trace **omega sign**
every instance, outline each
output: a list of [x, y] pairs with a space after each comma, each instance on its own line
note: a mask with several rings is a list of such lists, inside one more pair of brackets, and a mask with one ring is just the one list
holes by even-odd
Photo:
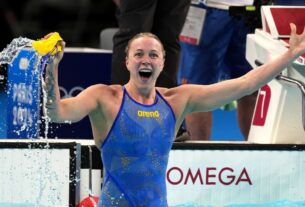
[[252, 185], [252, 181], [248, 172], [245, 167], [240, 170], [235, 170], [230, 167], [223, 167], [221, 168], [211, 167], [192, 169], [190, 168], [186, 169], [182, 169], [178, 167], [174, 166], [169, 168], [167, 172], [167, 182], [173, 185], [238, 185], [242, 183]]

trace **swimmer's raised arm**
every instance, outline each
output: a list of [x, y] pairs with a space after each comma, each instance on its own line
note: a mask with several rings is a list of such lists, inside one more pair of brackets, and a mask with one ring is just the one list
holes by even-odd
[[289, 43], [290, 45], [289, 49], [284, 53], [273, 60], [257, 68], [252, 70], [243, 76], [239, 78], [220, 82], [216, 84], [208, 85], [204, 86], [200, 85], [182, 85], [179, 93], [185, 97], [185, 93], [187, 97], [186, 112], [184, 113], [189, 113], [199, 111], [208, 111], [212, 110], [232, 101], [240, 98], [246, 95], [253, 93], [273, 79], [277, 75], [290, 65], [291, 63], [301, 55], [305, 53], [305, 27], [302, 34], [298, 35], [296, 33], [296, 27], [294, 24], [290, 24], [291, 30], [291, 34]]
[[65, 41], [59, 41], [57, 47], [61, 45], [62, 50], [58, 52], [53, 56], [51, 56], [49, 63], [46, 68], [46, 74], [44, 88], [46, 95], [45, 105], [46, 109], [46, 114], [52, 122], [56, 122], [60, 123], [65, 122], [75, 122], [80, 120], [90, 113], [93, 110], [98, 106], [97, 102], [95, 98], [95, 90], [96, 86], [89, 87], [89, 88], [81, 92], [78, 96], [64, 99], [61, 99], [60, 96], [58, 80], [58, 66], [60, 62], [63, 57], [65, 45]]

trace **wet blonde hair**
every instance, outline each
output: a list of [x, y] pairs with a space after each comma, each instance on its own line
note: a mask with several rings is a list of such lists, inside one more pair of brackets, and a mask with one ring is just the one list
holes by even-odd
[[130, 47], [133, 41], [139, 38], [145, 37], [149, 37], [154, 39], [158, 41], [160, 44], [162, 49], [163, 57], [164, 59], [165, 57], [166, 51], [165, 53], [164, 47], [160, 39], [155, 35], [149, 32], [142, 32], [144, 33], [139, 33], [134, 36], [134, 37], [129, 40], [127, 45], [125, 49], [126, 59], [127, 57], [128, 56]]

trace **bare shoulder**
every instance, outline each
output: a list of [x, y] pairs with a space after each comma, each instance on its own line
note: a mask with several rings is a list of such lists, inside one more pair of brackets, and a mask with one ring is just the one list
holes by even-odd
[[96, 103], [97, 103], [97, 107], [92, 112], [90, 117], [96, 122], [95, 124], [96, 126], [98, 122], [104, 122], [107, 120], [113, 120], [118, 110], [122, 100], [123, 95], [123, 91], [122, 86], [116, 85], [110, 85], [99, 84], [88, 87], [86, 90], [89, 90], [91, 95], [87, 96], [87, 100], [91, 99], [92, 100]]
[[183, 118], [186, 107], [188, 101], [188, 97], [186, 95], [187, 91], [187, 87], [184, 87], [183, 85], [181, 86], [180, 86], [172, 88], [160, 88], [158, 87], [157, 89], [163, 97], [169, 104], [172, 108], [174, 112], [178, 122], [179, 124]]
[[96, 84], [91, 86], [86, 89], [87, 92], [93, 95], [100, 96], [104, 96], [115, 97], [120, 96], [120, 95], [122, 92], [122, 86], [118, 85], [110, 85], [100, 84]]
[[165, 99], [174, 99], [180, 97], [180, 99], [182, 95], [186, 92], [187, 92], [188, 88], [187, 85], [182, 85], [180, 86], [175, 87], [171, 88], [167, 88], [159, 87], [156, 88]]

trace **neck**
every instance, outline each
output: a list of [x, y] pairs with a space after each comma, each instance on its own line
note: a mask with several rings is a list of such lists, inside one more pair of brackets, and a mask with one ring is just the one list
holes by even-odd
[[144, 87], [140, 88], [129, 82], [129, 83], [126, 84], [125, 87], [131, 97], [138, 102], [144, 104], [152, 104], [155, 102], [156, 92], [155, 87]]

